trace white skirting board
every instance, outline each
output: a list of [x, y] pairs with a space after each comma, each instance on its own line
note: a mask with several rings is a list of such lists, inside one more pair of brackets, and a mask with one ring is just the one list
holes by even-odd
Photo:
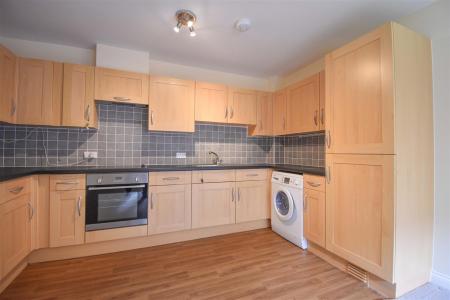
[[447, 275], [436, 271], [432, 271], [431, 278], [431, 282], [436, 285], [448, 290], [450, 290], [450, 276]]

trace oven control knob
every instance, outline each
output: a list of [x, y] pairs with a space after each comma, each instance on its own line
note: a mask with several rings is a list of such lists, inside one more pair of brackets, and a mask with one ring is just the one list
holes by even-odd
[[139, 178], [137, 176], [135, 179], [136, 182], [139, 182]]
[[102, 183], [102, 179], [100, 176], [97, 180], [97, 183], [100, 184]]

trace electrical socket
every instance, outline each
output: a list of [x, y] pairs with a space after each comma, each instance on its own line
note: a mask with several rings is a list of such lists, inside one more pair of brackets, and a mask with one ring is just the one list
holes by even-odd
[[176, 158], [177, 158], [181, 159], [186, 158], [186, 153], [184, 152], [177, 152], [176, 154]]
[[84, 158], [87, 159], [97, 159], [98, 157], [98, 153], [95, 151], [85, 151], [84, 154]]

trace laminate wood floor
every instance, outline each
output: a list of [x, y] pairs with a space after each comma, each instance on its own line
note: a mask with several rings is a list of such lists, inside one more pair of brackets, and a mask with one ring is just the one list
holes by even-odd
[[368, 288], [362, 283], [310, 253], [292, 245], [268, 229], [253, 231], [123, 252], [76, 259], [35, 264], [28, 266], [0, 296], [0, 299], [358, 299], [381, 299], [380, 295]]

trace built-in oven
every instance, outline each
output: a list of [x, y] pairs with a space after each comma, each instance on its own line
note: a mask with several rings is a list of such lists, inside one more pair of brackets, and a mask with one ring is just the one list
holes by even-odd
[[101, 230], [106, 229], [144, 225], [148, 224], [148, 197], [147, 193], [148, 185], [148, 173], [108, 173], [104, 174], [88, 174], [86, 182], [86, 231]]

